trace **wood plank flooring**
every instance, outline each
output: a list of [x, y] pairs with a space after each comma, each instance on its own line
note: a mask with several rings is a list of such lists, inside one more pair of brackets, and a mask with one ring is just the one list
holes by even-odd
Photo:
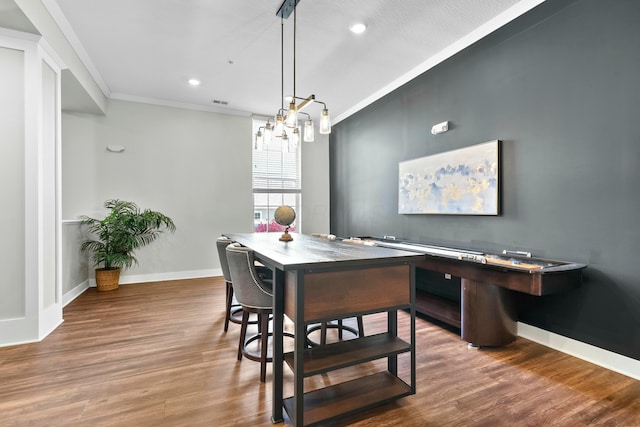
[[[221, 277], [120, 286], [119, 290], [100, 293], [91, 288], [64, 309], [64, 324], [40, 343], [0, 348], [0, 426], [269, 426], [271, 410], [271, 366], [265, 384], [259, 382], [259, 363], [235, 360], [240, 325], [230, 324], [228, 333], [223, 332], [225, 288]], [[332, 424], [341, 426], [640, 426], [640, 382], [523, 339], [501, 349], [469, 350], [457, 333], [417, 318], [417, 394]], [[315, 388], [379, 369], [381, 364], [373, 362], [305, 380], [305, 387]], [[383, 316], [365, 316], [365, 329], [368, 334], [381, 330], [387, 325]], [[292, 376], [285, 365], [285, 394], [290, 395]], [[399, 371], [407, 373], [408, 358], [399, 358]], [[407, 316], [400, 312], [400, 328], [406, 325]]]

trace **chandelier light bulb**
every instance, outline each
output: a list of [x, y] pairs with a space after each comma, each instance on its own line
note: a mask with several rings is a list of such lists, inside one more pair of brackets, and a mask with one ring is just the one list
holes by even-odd
[[281, 113], [278, 113], [275, 118], [275, 125], [274, 132], [276, 136], [277, 137], [281, 137], [283, 132], [284, 132], [284, 118]]
[[314, 125], [312, 120], [307, 120], [306, 122], [305, 120], [304, 133], [304, 141], [307, 142], [314, 142]]
[[269, 122], [267, 122], [265, 126], [264, 136], [265, 142], [267, 142], [271, 141], [273, 133], [273, 125]]
[[290, 127], [288, 128], [293, 128], [297, 127], [298, 123], [298, 114], [294, 99], [290, 103], [289, 108], [287, 112], [285, 122], [285, 126]]
[[290, 142], [290, 148], [289, 146], [290, 151], [293, 151], [298, 148], [299, 143], [300, 139], [300, 132], [298, 127], [297, 127], [293, 129], [293, 131], [292, 136]]
[[259, 151], [262, 150], [264, 141], [264, 136], [261, 131], [259, 128], [255, 136], [255, 143], [254, 148]]

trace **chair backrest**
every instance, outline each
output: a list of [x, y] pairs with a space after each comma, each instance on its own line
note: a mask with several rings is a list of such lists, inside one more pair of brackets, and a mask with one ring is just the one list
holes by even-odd
[[229, 268], [226, 251], [226, 247], [231, 244], [235, 242], [225, 236], [222, 236], [217, 238], [216, 244], [223, 276], [226, 282], [232, 283]]
[[232, 243], [226, 247], [227, 258], [234, 291], [236, 298], [241, 305], [248, 307], [259, 309], [267, 309], [272, 308], [272, 289], [260, 279], [254, 265], [254, 252], [249, 248], [243, 247], [238, 243]]

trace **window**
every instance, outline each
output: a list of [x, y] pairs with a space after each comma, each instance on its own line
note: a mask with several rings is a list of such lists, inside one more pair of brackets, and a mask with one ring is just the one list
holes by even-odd
[[281, 138], [273, 138], [260, 146], [255, 145], [255, 136], [259, 128], [266, 124], [265, 120], [253, 119], [253, 168], [254, 232], [282, 232], [285, 228], [277, 224], [273, 219], [275, 210], [282, 205], [289, 205], [296, 211], [296, 220], [289, 230], [293, 231], [299, 229], [300, 221], [301, 191], [301, 143], [294, 147], [290, 143], [283, 146]]

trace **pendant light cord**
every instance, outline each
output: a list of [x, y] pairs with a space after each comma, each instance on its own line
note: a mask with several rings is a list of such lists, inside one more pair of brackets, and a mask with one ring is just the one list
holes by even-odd
[[281, 17], [281, 110], [285, 109], [284, 108], [284, 18]]
[[295, 104], [296, 98], [296, 48], [297, 18], [296, 7], [294, 7], [294, 12], [293, 10], [294, 18], [294, 25], [293, 48], [293, 98], [292, 100]]

